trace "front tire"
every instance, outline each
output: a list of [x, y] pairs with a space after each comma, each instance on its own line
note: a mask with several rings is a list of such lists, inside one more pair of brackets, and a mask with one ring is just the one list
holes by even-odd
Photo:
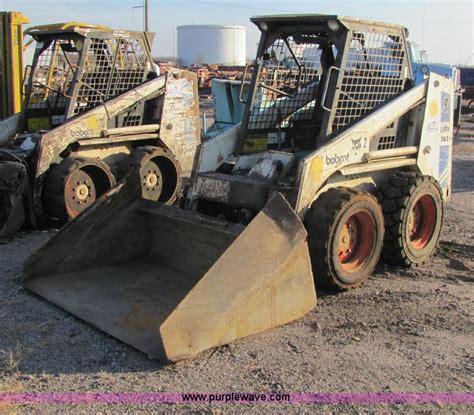
[[78, 157], [64, 159], [61, 163], [52, 167], [48, 173], [43, 193], [46, 211], [50, 218], [58, 220], [63, 224], [77, 216], [92, 205], [102, 195], [115, 186], [116, 181], [107, 164], [100, 160], [89, 158]]
[[384, 235], [384, 226], [382, 209], [374, 196], [366, 192], [360, 192], [346, 188], [336, 188], [329, 190], [318, 198], [312, 205], [305, 218], [305, 225], [308, 232], [308, 242], [316, 283], [319, 287], [342, 290], [355, 288], [363, 284], [374, 271], [381, 253]]
[[442, 228], [443, 216], [443, 204], [441, 190], [434, 178], [413, 172], [399, 172], [389, 178], [387, 185], [381, 189], [378, 196], [383, 208], [386, 227], [385, 239], [382, 257], [387, 263], [407, 267], [424, 264], [430, 257], [436, 249]]

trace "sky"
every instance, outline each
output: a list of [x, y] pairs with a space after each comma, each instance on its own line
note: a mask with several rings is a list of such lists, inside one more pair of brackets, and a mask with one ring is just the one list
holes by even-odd
[[[249, 21], [249, 17], [257, 15], [291, 13], [311, 13], [336, 14], [380, 20], [405, 25], [409, 30], [409, 40], [419, 43], [420, 49], [428, 51], [429, 61], [452, 64], [474, 64], [474, 34], [473, 30], [474, 0], [334, 0], [330, 1], [304, 0], [297, 1], [279, 0], [149, 0], [150, 8], [150, 30], [156, 33], [153, 49], [153, 56], [173, 56], [176, 49], [176, 27], [180, 25], [193, 24], [223, 24], [242, 25], [247, 28], [247, 56], [251, 58], [255, 55], [259, 34], [258, 30]], [[133, 30], [143, 30], [143, 9], [133, 7], [143, 5], [144, 0], [0, 0], [0, 10], [19, 11], [26, 15], [34, 25], [72, 21], [109, 25], [115, 28]]]

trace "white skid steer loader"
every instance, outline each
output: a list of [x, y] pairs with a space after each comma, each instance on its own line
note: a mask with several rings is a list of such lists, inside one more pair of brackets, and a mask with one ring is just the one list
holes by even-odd
[[25, 263], [25, 286], [77, 316], [154, 357], [175, 361], [194, 356], [201, 351], [286, 323], [305, 315], [316, 305], [315, 286], [333, 289], [351, 289], [365, 283], [382, 256], [389, 262], [406, 266], [425, 263], [437, 245], [443, 218], [443, 206], [450, 196], [454, 82], [434, 73], [415, 87], [407, 47], [407, 31], [401, 26], [337, 16], [307, 15], [303, 16], [265, 16], [251, 19], [262, 32], [255, 64], [251, 64], [252, 80], [245, 101], [246, 107], [242, 123], [200, 145], [184, 207], [171, 207], [139, 198], [139, 183], [129, 179], [61, 231]]
[[88, 208], [126, 176], [135, 165], [141, 166], [135, 172], [141, 176], [143, 198], [173, 205], [182, 192], [182, 176], [190, 175], [197, 146], [200, 142], [199, 103], [196, 74], [173, 68], [160, 77], [155, 71], [151, 55], [151, 43], [155, 34], [120, 30], [82, 23], [69, 23], [31, 27], [26, 31], [37, 43], [32, 63], [27, 72], [23, 110], [0, 122], [0, 241], [10, 239], [24, 224], [34, 228], [50, 224], [57, 226], [67, 222]]

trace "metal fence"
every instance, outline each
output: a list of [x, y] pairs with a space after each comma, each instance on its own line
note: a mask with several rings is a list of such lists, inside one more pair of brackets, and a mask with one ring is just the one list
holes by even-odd
[[[78, 91], [74, 112], [76, 114], [89, 110], [108, 99], [135, 87], [143, 82], [146, 78], [148, 56], [141, 43], [138, 39], [120, 38], [94, 38], [89, 39], [89, 47], [85, 59], [81, 86]], [[140, 123], [140, 119], [128, 120], [128, 125], [136, 125]]]
[[259, 80], [260, 85], [256, 93], [248, 126], [249, 130], [261, 130], [276, 128], [287, 128], [290, 124], [290, 119], [295, 120], [311, 119], [315, 108], [315, 94], [319, 77], [320, 60], [321, 52], [317, 44], [307, 43], [297, 43], [290, 37], [284, 40], [280, 39], [274, 42], [265, 52]]
[[[334, 115], [332, 121], [332, 132], [336, 132], [352, 122], [362, 117], [381, 104], [400, 94], [404, 86], [405, 79], [404, 68], [405, 52], [402, 38], [398, 36], [390, 36], [384, 33], [370, 32], [363, 32], [352, 30], [351, 35], [350, 47], [346, 62], [341, 74], [342, 79], [334, 110]], [[395, 147], [396, 126], [393, 125], [377, 137], [379, 141], [377, 149], [386, 149]]]
[[74, 41], [70, 39], [55, 39], [46, 44], [44, 48], [39, 52], [33, 72], [31, 90], [28, 103], [30, 109], [65, 109], [70, 99], [71, 85], [80, 55], [78, 51], [75, 47]]

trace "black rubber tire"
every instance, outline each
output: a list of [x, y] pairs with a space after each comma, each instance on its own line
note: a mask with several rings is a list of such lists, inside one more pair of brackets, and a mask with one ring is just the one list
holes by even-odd
[[[434, 178], [414, 172], [396, 172], [379, 191], [377, 196], [383, 208], [386, 229], [384, 245], [382, 253], [382, 259], [389, 264], [407, 267], [424, 264], [435, 251], [440, 237], [444, 215], [443, 206], [442, 191]], [[412, 211], [416, 204], [424, 195], [430, 196], [435, 206], [434, 230], [426, 245], [421, 248], [416, 248], [411, 241], [409, 233], [410, 217]]]
[[116, 182], [115, 178], [107, 164], [100, 160], [82, 157], [66, 158], [59, 164], [52, 166], [48, 173], [43, 190], [43, 200], [46, 214], [50, 220], [58, 221], [62, 224], [66, 223], [71, 220], [82, 211], [80, 207], [78, 212], [74, 213], [67, 207], [66, 202], [65, 190], [67, 182], [73, 173], [79, 170], [84, 170], [94, 183], [94, 196], [91, 204], [95, 202], [100, 196], [115, 186]]
[[10, 238], [21, 228], [25, 221], [25, 212], [23, 200], [23, 196], [14, 194], [0, 190], [0, 242], [1, 242]]
[[[317, 287], [332, 290], [346, 290], [361, 286], [373, 272], [379, 260], [382, 248], [384, 235], [384, 226], [382, 210], [375, 196], [367, 192], [344, 188], [333, 188], [321, 195], [311, 206], [305, 217], [305, 224], [308, 234], [308, 243], [315, 280]], [[367, 245], [365, 258], [355, 271], [349, 271], [342, 262], [339, 256], [339, 244], [343, 229], [348, 220], [356, 215], [363, 215], [370, 221], [371, 231], [370, 240]], [[369, 231], [360, 226], [362, 236]], [[362, 243], [358, 241], [358, 246]]]
[[[140, 182], [142, 186], [142, 198], [154, 201], [158, 201], [167, 205], [173, 205], [177, 199], [182, 186], [181, 172], [180, 165], [173, 155], [172, 152], [165, 148], [150, 146], [144, 146], [134, 149], [131, 155], [132, 166], [140, 171]], [[156, 192], [150, 191], [144, 179], [142, 169], [149, 161], [154, 162], [157, 168], [160, 182], [159, 188]]]

